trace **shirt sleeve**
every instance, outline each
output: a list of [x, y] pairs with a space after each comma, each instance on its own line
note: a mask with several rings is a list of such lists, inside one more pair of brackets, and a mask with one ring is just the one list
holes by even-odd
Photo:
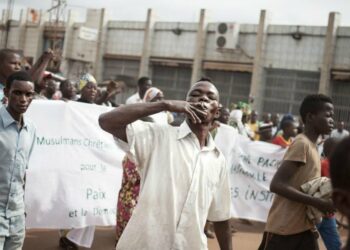
[[135, 122], [128, 125], [126, 129], [127, 139], [127, 143], [117, 138], [115, 138], [116, 143], [127, 153], [129, 158], [139, 169], [142, 169], [149, 164], [147, 164], [153, 151], [152, 148], [152, 143], [155, 143], [159, 137], [162, 133], [162, 127], [157, 124], [153, 123], [140, 121], [139, 120]]
[[208, 220], [213, 222], [218, 221], [223, 221], [227, 220], [231, 218], [231, 207], [232, 205], [230, 189], [230, 182], [228, 170], [223, 165], [221, 177], [217, 188], [210, 206], [208, 216]]
[[32, 142], [30, 146], [28, 157], [28, 160], [26, 164], [26, 169], [28, 169], [29, 160], [32, 154], [33, 149], [35, 145], [36, 135], [36, 129], [37, 128], [33, 127], [32, 138]]
[[305, 141], [300, 138], [297, 138], [291, 145], [288, 149], [284, 156], [283, 160], [286, 161], [300, 162], [305, 164], [306, 163], [307, 151], [307, 146]]

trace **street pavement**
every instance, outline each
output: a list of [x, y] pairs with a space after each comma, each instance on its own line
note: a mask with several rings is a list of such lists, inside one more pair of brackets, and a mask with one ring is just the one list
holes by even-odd
[[[264, 227], [264, 223], [245, 221], [247, 220], [234, 220], [233, 225], [239, 231], [232, 235], [233, 246], [235, 250], [257, 250], [258, 247], [261, 240], [262, 234]], [[58, 230], [44, 230], [32, 229], [27, 231], [26, 237], [23, 250], [57, 250], [61, 249], [58, 247], [59, 236]], [[114, 249], [114, 227], [98, 227], [97, 228], [93, 245], [91, 249], [94, 250], [110, 250]], [[209, 250], [220, 250], [216, 240], [217, 239], [208, 239], [208, 246]], [[342, 240], [345, 243], [347, 231], [342, 229], [340, 232]], [[320, 244], [320, 250], [325, 250], [321, 240], [319, 240]], [[85, 248], [78, 248], [82, 250], [88, 250]]]

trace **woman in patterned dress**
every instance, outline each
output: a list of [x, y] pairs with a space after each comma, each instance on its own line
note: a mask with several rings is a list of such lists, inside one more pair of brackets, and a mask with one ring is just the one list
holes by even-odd
[[[139, 193], [140, 189], [140, 177], [137, 170], [136, 166], [126, 155], [124, 159], [122, 164], [123, 170], [123, 174], [122, 185], [119, 193], [117, 207], [116, 230], [116, 244], [117, 244], [126, 226], [132, 215], [134, 209], [137, 203]], [[147, 102], [153, 102], [162, 100], [164, 97], [163, 92], [157, 88], [153, 87], [147, 90], [142, 101]], [[145, 118], [144, 121], [152, 121], [158, 123], [168, 123], [172, 122], [172, 116], [166, 113], [162, 114], [159, 113], [152, 116]]]
[[116, 235], [116, 243], [118, 243], [120, 237], [128, 222], [131, 217], [134, 207], [136, 206], [140, 188], [140, 177], [137, 171], [136, 166], [126, 155], [124, 158], [122, 165], [123, 167], [123, 173], [122, 186], [119, 192], [117, 208]]

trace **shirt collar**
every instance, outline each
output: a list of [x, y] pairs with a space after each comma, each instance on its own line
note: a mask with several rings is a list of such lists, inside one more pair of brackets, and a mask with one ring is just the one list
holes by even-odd
[[192, 132], [186, 121], [184, 121], [180, 126], [178, 130], [178, 134], [177, 139], [182, 139], [187, 136], [187, 135], [192, 133]]
[[[178, 129], [178, 134], [177, 139], [179, 140], [184, 138], [191, 134], [195, 137], [195, 135], [191, 130], [186, 121], [186, 119], [180, 126]], [[208, 133], [208, 142], [206, 146], [202, 148], [204, 149], [202, 150], [207, 150], [209, 151], [214, 150], [218, 151], [218, 150], [210, 133]]]
[[[16, 122], [7, 110], [5, 106], [2, 106], [0, 109], [0, 117], [2, 120], [4, 128], [6, 128], [8, 127], [14, 123], [15, 123], [17, 127], [17, 120]], [[23, 128], [28, 129], [28, 124], [24, 121], [26, 121], [23, 115]]]

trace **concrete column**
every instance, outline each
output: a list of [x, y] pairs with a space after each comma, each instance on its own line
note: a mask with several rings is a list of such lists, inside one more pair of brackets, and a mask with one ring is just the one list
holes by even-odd
[[2, 23], [4, 26], [4, 28], [2, 32], [1, 41], [1, 48], [7, 48], [8, 44], [7, 45], [10, 29], [10, 25], [9, 27], [8, 22], [10, 18], [10, 12], [8, 10], [4, 9], [2, 13]]
[[323, 58], [323, 62], [321, 68], [321, 73], [319, 87], [319, 91], [317, 92], [327, 95], [331, 95], [331, 69], [333, 62], [334, 54], [335, 50], [336, 40], [337, 29], [339, 25], [340, 21], [340, 14], [335, 12], [331, 12], [329, 15], [327, 30], [327, 34], [326, 34], [324, 50]]
[[102, 78], [103, 71], [102, 73], [103, 63], [103, 48], [104, 50], [103, 36], [106, 35], [105, 24], [105, 9], [103, 8], [100, 13], [99, 19], [98, 32], [98, 37], [96, 47], [96, 57], [95, 61], [93, 65], [93, 74], [96, 78], [100, 83], [103, 79]]
[[69, 57], [71, 53], [71, 48], [73, 41], [72, 42], [73, 37], [72, 35], [74, 22], [76, 18], [76, 14], [73, 10], [69, 10], [65, 29], [64, 42], [61, 63], [61, 70], [65, 76], [69, 76], [70, 71], [69, 62]]
[[38, 36], [38, 40], [36, 48], [36, 57], [34, 57], [34, 61], [35, 61], [41, 56], [43, 52], [44, 38], [44, 33], [46, 17], [43, 11], [41, 10], [40, 9], [39, 18], [39, 22], [37, 27], [38, 31], [37, 36]]
[[147, 18], [145, 28], [144, 38], [143, 47], [141, 58], [139, 74], [139, 77], [145, 76], [149, 76], [150, 72], [149, 71], [149, 66], [150, 56], [151, 52], [152, 40], [154, 25], [154, 18], [153, 11], [152, 9], [148, 9], [147, 14]]
[[200, 14], [200, 18], [198, 26], [196, 41], [194, 59], [192, 68], [191, 85], [192, 85], [197, 81], [198, 81], [201, 76], [202, 72], [202, 63], [204, 54], [204, 50], [206, 38], [206, 11], [205, 9], [201, 9]]
[[263, 59], [266, 40], [268, 23], [267, 20], [267, 10], [261, 10], [260, 14], [258, 30], [256, 41], [256, 50], [254, 59], [253, 63], [253, 67], [251, 83], [250, 90], [250, 96], [254, 98], [254, 102], [253, 103], [252, 108], [260, 113], [262, 112], [263, 104], [264, 79], [264, 73], [263, 75], [264, 70]]
[[18, 45], [18, 49], [23, 51], [23, 53], [25, 53], [24, 48], [25, 48], [26, 36], [26, 26], [28, 13], [28, 9], [27, 9], [25, 14], [23, 8], [20, 12], [19, 29], [19, 36]]

